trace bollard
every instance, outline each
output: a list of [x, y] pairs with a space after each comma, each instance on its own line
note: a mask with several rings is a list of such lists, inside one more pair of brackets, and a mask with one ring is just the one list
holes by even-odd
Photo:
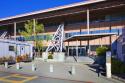
[[75, 75], [76, 71], [75, 73], [75, 66], [72, 66], [71, 69], [71, 74], [74, 75]]
[[8, 62], [5, 62], [5, 68], [8, 68]]
[[36, 68], [35, 64], [32, 64], [32, 71], [35, 71], [36, 69]]
[[53, 66], [54, 65], [50, 64], [50, 72], [53, 72]]
[[20, 69], [20, 63], [16, 63], [16, 69]]
[[107, 78], [111, 78], [111, 51], [107, 51], [106, 54], [106, 74]]
[[106, 74], [107, 78], [111, 78], [111, 63], [106, 63]]

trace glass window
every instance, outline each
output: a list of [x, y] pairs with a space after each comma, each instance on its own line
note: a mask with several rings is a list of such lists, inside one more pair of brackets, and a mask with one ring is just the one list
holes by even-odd
[[14, 51], [14, 46], [9, 46], [9, 51]]
[[101, 45], [91, 45], [90, 47], [91, 51], [96, 51], [96, 47], [97, 48]]

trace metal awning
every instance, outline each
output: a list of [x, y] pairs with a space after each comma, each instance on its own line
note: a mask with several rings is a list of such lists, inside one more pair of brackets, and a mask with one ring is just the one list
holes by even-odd
[[75, 40], [81, 41], [92, 40], [100, 38], [109, 36], [114, 35], [119, 35], [116, 33], [103, 33], [99, 34], [90, 34], [78, 35], [72, 36], [64, 40], [64, 42], [73, 41], [77, 41]]

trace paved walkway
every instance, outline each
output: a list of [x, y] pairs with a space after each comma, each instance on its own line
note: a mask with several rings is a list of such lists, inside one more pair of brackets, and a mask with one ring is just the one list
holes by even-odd
[[[8, 72], [21, 74], [25, 74], [32, 75], [40, 77], [26, 83], [39, 83], [41, 81], [45, 83], [65, 83], [63, 82], [68, 83], [82, 83], [86, 82], [93, 83], [123, 83], [113, 79], [107, 79], [106, 77], [102, 76], [98, 77], [97, 74], [94, 69], [91, 68], [87, 65], [83, 63], [58, 63], [52, 62], [54, 63], [45, 62], [39, 60], [29, 63], [21, 63], [21, 65], [22, 69], [18, 70], [16, 69], [16, 65], [14, 65], [7, 69], [4, 68], [4, 66], [0, 66], [0, 70], [2, 70]], [[76, 72], [73, 76], [71, 73], [71, 67], [74, 66], [75, 68], [75, 72]], [[32, 71], [32, 63], [36, 64], [36, 71]], [[50, 72], [49, 69], [51, 63], [53, 66], [53, 70], [54, 68], [53, 72]], [[58, 78], [59, 79], [54, 79], [54, 78]], [[43, 78], [40, 78], [41, 77]], [[74, 81], [71, 81], [72, 80]]]

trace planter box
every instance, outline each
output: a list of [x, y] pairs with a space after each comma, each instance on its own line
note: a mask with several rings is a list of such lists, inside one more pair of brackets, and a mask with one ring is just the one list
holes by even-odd
[[55, 62], [55, 60], [53, 59], [47, 59], [47, 62]]
[[65, 52], [54, 52], [53, 56], [52, 54], [53, 58], [54, 59], [48, 59], [48, 53], [47, 52], [43, 52], [42, 55], [42, 60], [49, 62], [64, 62], [65, 60]]
[[53, 58], [55, 61], [64, 62], [65, 60], [65, 53], [63, 52], [54, 52], [53, 57]]
[[47, 52], [43, 52], [42, 55], [42, 59], [44, 60], [48, 59], [48, 53]]

